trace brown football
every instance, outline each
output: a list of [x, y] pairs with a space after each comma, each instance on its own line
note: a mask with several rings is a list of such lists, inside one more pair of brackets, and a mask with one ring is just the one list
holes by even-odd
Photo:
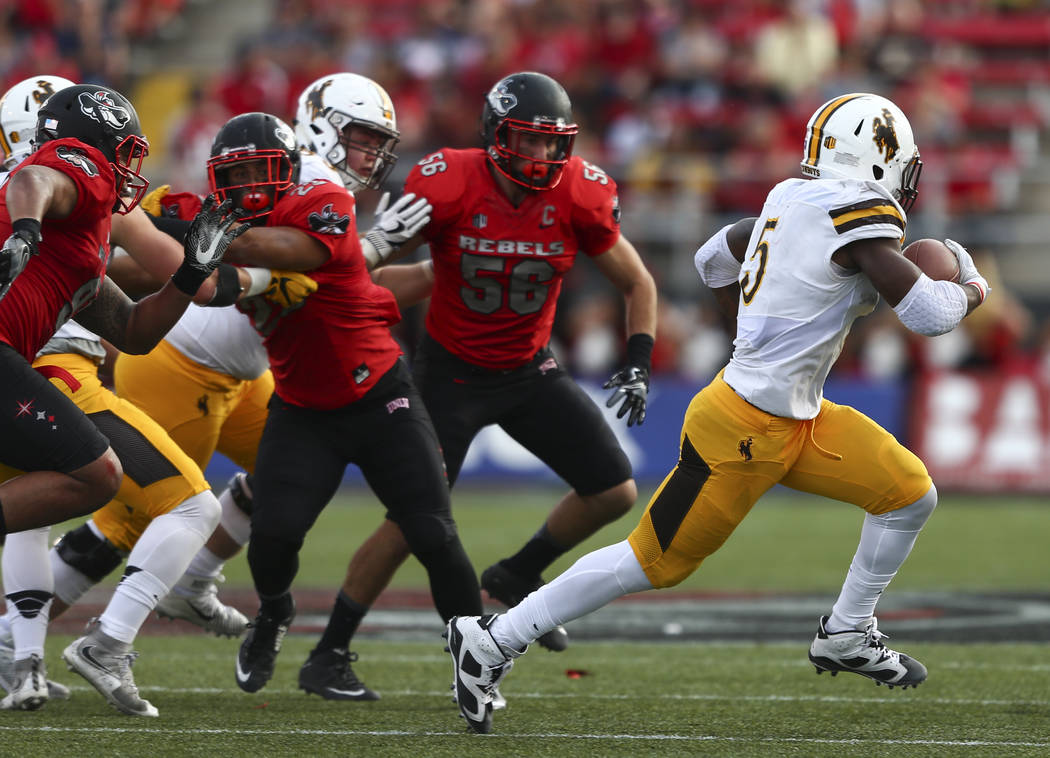
[[941, 240], [927, 238], [918, 240], [908, 245], [903, 251], [903, 255], [914, 263], [930, 278], [936, 280], [959, 281], [960, 271], [957, 258]]

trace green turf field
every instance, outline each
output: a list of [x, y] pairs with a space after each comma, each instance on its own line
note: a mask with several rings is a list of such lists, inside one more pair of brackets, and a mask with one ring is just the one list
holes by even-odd
[[[237, 690], [232, 671], [237, 642], [195, 634], [159, 635], [153, 630], [139, 638], [135, 674], [144, 695], [161, 710], [159, 720], [122, 717], [62, 665], [58, 655], [71, 635], [52, 635], [47, 658], [52, 677], [74, 686], [74, 698], [31, 713], [0, 713], [0, 745], [4, 756], [430, 756], [841, 756], [1050, 756], [1050, 647], [1041, 643], [955, 644], [906, 639], [907, 651], [927, 663], [931, 679], [916, 690], [889, 691], [857, 676], [815, 676], [805, 657], [805, 643], [579, 642], [560, 656], [536, 649], [520, 661], [504, 685], [510, 708], [496, 714], [493, 736], [467, 735], [447, 692], [451, 668], [435, 628], [434, 643], [393, 641], [367, 635], [356, 642], [368, 684], [383, 692], [377, 703], [330, 703], [296, 690], [296, 674], [314, 638], [290, 634], [269, 687], [251, 696]], [[1050, 505], [1034, 499], [987, 500], [946, 496], [889, 593], [931, 590], [1047, 592], [1045, 540], [1050, 530]], [[860, 512], [840, 504], [778, 494], [763, 500], [721, 552], [685, 583], [686, 590], [826, 593], [830, 604], [842, 580], [860, 528]], [[513, 495], [485, 492], [457, 493], [455, 508], [464, 540], [479, 570], [512, 550], [538, 526], [557, 492], [524, 490]], [[349, 495], [327, 510], [309, 538], [296, 587], [335, 590], [350, 552], [379, 520], [379, 508], [364, 498]], [[598, 534], [591, 547], [622, 539], [633, 525], [637, 512]], [[401, 589], [426, 586], [419, 565], [410, 562], [393, 583]], [[243, 557], [228, 566], [229, 590], [248, 585]], [[570, 678], [568, 668], [586, 673]]]

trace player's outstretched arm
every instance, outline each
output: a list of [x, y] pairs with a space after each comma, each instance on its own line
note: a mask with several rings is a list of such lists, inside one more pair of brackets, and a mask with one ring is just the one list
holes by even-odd
[[605, 383], [604, 388], [614, 390], [605, 404], [610, 408], [620, 403], [617, 418], [627, 417], [627, 426], [644, 423], [651, 366], [650, 360], [656, 332], [657, 292], [655, 283], [633, 245], [622, 234], [609, 250], [593, 258], [599, 269], [623, 294], [626, 306], [626, 327], [628, 336], [626, 365], [618, 371]]
[[253, 266], [290, 271], [311, 271], [324, 265], [330, 257], [330, 251], [320, 242], [302, 230], [292, 227], [250, 227], [231, 246], [226, 255], [225, 260], [230, 263], [246, 266]]
[[372, 279], [375, 283], [388, 289], [393, 293], [399, 307], [403, 309], [419, 303], [431, 294], [434, 282], [433, 263], [431, 259], [417, 263], [383, 266], [371, 272]]
[[124, 353], [141, 354], [151, 351], [181, 316], [204, 280], [218, 267], [227, 248], [246, 227], [237, 225], [238, 214], [232, 210], [230, 203], [218, 205], [210, 197], [191, 224], [186, 236], [183, 262], [172, 277], [158, 292], [134, 303], [106, 276], [95, 299], [85, 310], [77, 314], [78, 322], [110, 342]]

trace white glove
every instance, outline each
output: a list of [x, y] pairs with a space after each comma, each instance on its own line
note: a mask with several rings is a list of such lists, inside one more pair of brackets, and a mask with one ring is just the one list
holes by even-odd
[[389, 207], [389, 193], [385, 192], [378, 203], [375, 214], [377, 223], [365, 234], [362, 244], [363, 253], [371, 269], [388, 259], [392, 253], [429, 223], [432, 206], [426, 198], [417, 199], [414, 193], [405, 194]]
[[964, 285], [973, 285], [980, 291], [980, 302], [983, 303], [990, 289], [987, 281], [978, 271], [969, 252], [960, 244], [950, 239], [945, 239], [944, 243], [953, 253], [956, 257], [959, 265], [960, 277], [960, 283]]

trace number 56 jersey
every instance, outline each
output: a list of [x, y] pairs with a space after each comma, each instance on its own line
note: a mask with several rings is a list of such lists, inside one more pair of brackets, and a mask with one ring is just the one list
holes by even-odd
[[814, 419], [820, 410], [825, 380], [841, 349], [854, 320], [873, 311], [879, 296], [868, 277], [858, 270], [847, 270], [831, 260], [834, 252], [848, 243], [867, 238], [903, 238], [906, 222], [905, 214], [886, 189], [874, 182], [854, 180], [814, 180], [790, 179], [775, 186], [770, 192], [753, 229], [738, 280], [740, 289], [734, 352], [724, 374], [725, 381], [745, 400], [769, 414], [796, 419]]
[[425, 158], [411, 170], [404, 190], [427, 198], [433, 205], [431, 220], [423, 232], [433, 258], [435, 281], [425, 325], [429, 334], [446, 349], [469, 363], [495, 370], [511, 369], [525, 364], [548, 343], [564, 274], [571, 268], [579, 251], [591, 256], [606, 252], [619, 239], [619, 211], [615, 182], [600, 169], [575, 156], [566, 164], [560, 183], [552, 190], [529, 193], [519, 207], [511, 204], [489, 172], [487, 155], [480, 149], [442, 150]]

